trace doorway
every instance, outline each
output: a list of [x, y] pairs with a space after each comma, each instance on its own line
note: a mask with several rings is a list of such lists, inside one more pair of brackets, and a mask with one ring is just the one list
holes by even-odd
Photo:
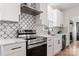
[[76, 23], [76, 27], [77, 33], [76, 31], [77, 37], [77, 41], [79, 41], [79, 22]]

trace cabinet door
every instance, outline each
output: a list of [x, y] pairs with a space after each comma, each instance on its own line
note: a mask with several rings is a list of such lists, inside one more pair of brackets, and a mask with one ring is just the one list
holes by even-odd
[[57, 26], [57, 12], [55, 10], [52, 12], [53, 18], [53, 26]]
[[52, 37], [53, 38], [48, 38], [47, 41], [47, 56], [53, 56], [54, 52], [53, 53], [54, 50], [54, 46], [53, 48], [54, 41], [53, 43], [54, 38]]
[[0, 7], [1, 11], [0, 9], [1, 13], [1, 20], [10, 21], [19, 21], [20, 8], [20, 4], [16, 3], [2, 3], [1, 5], [0, 3]]
[[55, 37], [54, 40], [54, 55], [60, 52], [58, 51], [61, 51], [62, 45], [62, 36], [59, 35]]
[[59, 10], [57, 9], [53, 11], [53, 26], [56, 26], [61, 27], [63, 22], [63, 13]]
[[47, 56], [53, 56], [53, 49], [52, 45], [47, 45]]
[[55, 56], [58, 52], [58, 40], [55, 36], [54, 41], [54, 54]]
[[14, 53], [7, 55], [8, 56], [26, 56], [26, 51], [23, 50], [23, 51], [14, 52]]
[[56, 12], [57, 17], [56, 15], [57, 19], [57, 24], [56, 22], [57, 26], [61, 26], [61, 13], [58, 9]]
[[49, 26], [48, 25], [47, 13], [47, 3], [41, 3], [40, 6], [40, 10], [42, 10], [44, 12], [40, 14], [40, 19], [42, 20], [42, 24]]
[[58, 24], [61, 28], [63, 24], [63, 14], [59, 9], [57, 12], [57, 26]]
[[58, 52], [61, 51], [62, 47], [62, 35], [59, 35], [58, 38]]
[[60, 23], [61, 25], [59, 26], [64, 27], [64, 16], [63, 12], [60, 12]]
[[37, 24], [41, 25], [45, 25], [48, 26], [48, 22], [47, 15], [47, 3], [39, 3], [41, 4], [37, 3], [36, 7], [39, 11], [40, 10], [44, 12], [39, 15], [37, 15]]
[[69, 35], [66, 35], [66, 46], [69, 46], [70, 44], [70, 42]]
[[53, 21], [49, 20], [49, 27], [53, 27]]

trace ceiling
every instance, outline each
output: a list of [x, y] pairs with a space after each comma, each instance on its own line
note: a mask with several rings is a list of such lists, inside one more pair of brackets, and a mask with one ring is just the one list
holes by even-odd
[[50, 5], [54, 8], [60, 9], [61, 10], [65, 10], [76, 7], [79, 7], [79, 3], [50, 3]]

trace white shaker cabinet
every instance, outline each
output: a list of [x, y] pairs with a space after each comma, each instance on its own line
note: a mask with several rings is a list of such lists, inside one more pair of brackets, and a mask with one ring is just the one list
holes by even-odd
[[52, 11], [52, 14], [53, 26], [59, 27], [63, 27], [64, 26], [63, 23], [64, 17], [63, 12], [59, 11], [61, 10], [56, 9]]
[[62, 47], [62, 36], [56, 35], [54, 38], [54, 55], [55, 55], [61, 51]]
[[26, 42], [21, 42], [23, 43], [15, 43], [11, 44], [3, 45], [0, 46], [0, 56], [26, 56]]
[[52, 36], [47, 39], [47, 56], [53, 56], [57, 54], [61, 51], [62, 47], [62, 35], [54, 35], [56, 36]]
[[41, 4], [37, 3], [36, 5], [36, 9], [43, 11], [44, 12], [39, 15], [37, 15], [36, 19], [37, 17], [37, 24], [42, 25], [48, 26], [48, 18], [47, 11], [48, 9], [47, 8], [48, 4], [46, 3], [39, 3]]
[[53, 27], [53, 21], [49, 20], [48, 23], [49, 21], [49, 26], [50, 28]]
[[20, 8], [20, 4], [18, 3], [1, 3], [0, 6], [0, 20], [3, 21], [11, 21], [18, 22], [19, 20]]
[[54, 53], [53, 51], [54, 47], [53, 43], [54, 45], [53, 39], [54, 41], [54, 37], [49, 37], [47, 40], [47, 56], [53, 56], [53, 52]]
[[58, 52], [58, 40], [55, 36], [54, 38], [54, 54], [55, 56]]
[[53, 27], [53, 13], [52, 15], [53, 10], [51, 6], [49, 4], [48, 7], [48, 17], [49, 27]]
[[62, 48], [62, 35], [58, 35], [57, 37], [58, 41], [58, 48], [60, 52]]
[[70, 38], [68, 34], [66, 34], [66, 46], [69, 46], [70, 44]]

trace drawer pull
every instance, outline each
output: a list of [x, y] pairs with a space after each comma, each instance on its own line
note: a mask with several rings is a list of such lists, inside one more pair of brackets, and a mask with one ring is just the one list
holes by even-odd
[[58, 40], [58, 44], [60, 44], [60, 40]]
[[21, 48], [22, 47], [17, 47], [15, 48], [10, 49], [13, 50]]
[[48, 41], [52, 41], [50, 40], [52, 39], [48, 40]]
[[47, 46], [49, 47], [53, 46], [51, 45]]

